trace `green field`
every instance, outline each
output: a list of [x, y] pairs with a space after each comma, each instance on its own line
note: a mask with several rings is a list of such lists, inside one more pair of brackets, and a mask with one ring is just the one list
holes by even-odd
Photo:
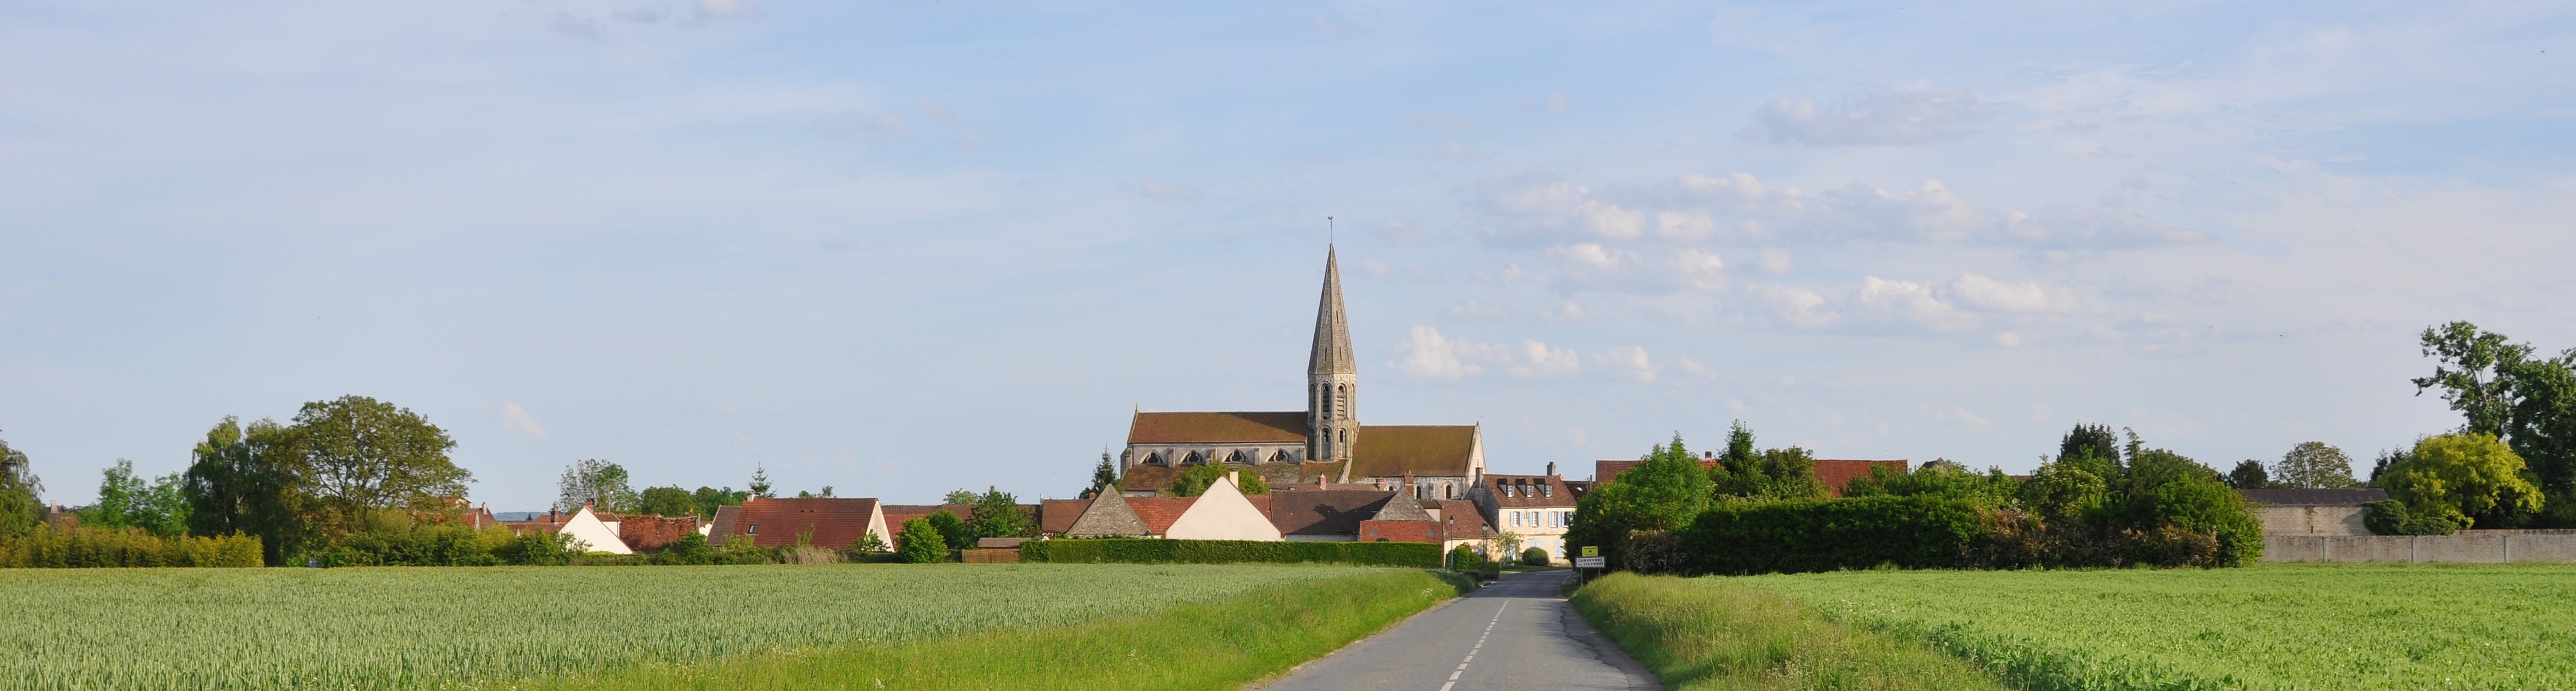
[[1418, 571], [1308, 566], [1104, 565], [826, 565], [812, 566], [430, 568], [185, 570], [179, 569], [20, 570], [0, 571], [0, 611], [14, 615], [0, 638], [0, 689], [447, 688], [513, 686], [517, 681], [636, 668], [680, 668], [857, 648], [884, 647], [984, 632], [1042, 630], [1166, 613], [1179, 605], [1245, 600], [1334, 579], [1370, 579], [1393, 573], [1437, 585]]
[[2377, 688], [2576, 689], [2576, 567], [2561, 565], [2268, 565], [2244, 569], [1981, 572], [1951, 571], [1872, 571], [1698, 579], [1704, 588], [1750, 587], [1782, 594], [1834, 621], [1923, 642], [1983, 665], [2025, 689], [2268, 689]]

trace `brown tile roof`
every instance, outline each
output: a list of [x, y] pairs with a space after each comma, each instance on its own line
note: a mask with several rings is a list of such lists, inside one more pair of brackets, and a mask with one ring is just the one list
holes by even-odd
[[1564, 482], [1561, 477], [1534, 475], [1503, 475], [1487, 474], [1483, 481], [1484, 489], [1491, 493], [1497, 507], [1516, 508], [1569, 508], [1575, 506], [1578, 496]]
[[767, 498], [753, 500], [741, 505], [730, 537], [750, 536], [755, 546], [772, 547], [797, 544], [800, 536], [810, 533], [810, 544], [835, 551], [847, 549], [868, 530], [870, 518], [878, 511], [878, 500], [866, 498], [811, 498], [793, 499]]
[[1127, 468], [1117, 485], [1126, 490], [1145, 490], [1158, 491], [1170, 484], [1185, 469], [1177, 466], [1147, 466], [1142, 465]]
[[1409, 474], [1419, 476], [1462, 477], [1469, 474], [1471, 458], [1478, 428], [1474, 426], [1384, 425], [1363, 425], [1352, 451], [1352, 477], [1394, 477]]
[[639, 550], [654, 550], [697, 531], [699, 523], [697, 516], [667, 517], [644, 515], [624, 517], [619, 523], [619, 538], [631, 548]]
[[1305, 443], [1310, 431], [1304, 410], [1278, 412], [1136, 412], [1132, 420], [1128, 444], [1168, 444], [1261, 442], [1268, 443]]
[[1440, 519], [1443, 523], [1444, 540], [1482, 539], [1489, 530], [1479, 508], [1473, 502], [1462, 500], [1438, 500], [1434, 503], [1441, 509]]
[[1051, 535], [1058, 535], [1071, 526], [1091, 502], [1087, 499], [1056, 500], [1049, 499], [1040, 501], [1039, 523], [1042, 532]]
[[1359, 522], [1373, 517], [1396, 493], [1382, 490], [1309, 490], [1287, 493], [1275, 493], [1271, 495], [1270, 515], [1274, 524], [1285, 534], [1312, 535], [1356, 535]]
[[1441, 541], [1441, 525], [1428, 520], [1368, 520], [1360, 523], [1356, 537], [1356, 541], [1367, 542], [1387, 541], [1392, 542], [1423, 542], [1436, 543]]
[[739, 505], [725, 505], [719, 507], [712, 520], [708, 538], [709, 544], [719, 546], [724, 545], [726, 537], [736, 533], [740, 523], [741, 509]]
[[1198, 497], [1151, 497], [1125, 499], [1131, 508], [1144, 523], [1150, 533], [1158, 535], [1165, 533], [1176, 520], [1196, 501]]
[[1853, 479], [1869, 476], [1872, 466], [1886, 466], [1899, 473], [1907, 472], [1908, 460], [1874, 460], [1816, 459], [1813, 473], [1831, 496], [1840, 497], [1844, 488]]

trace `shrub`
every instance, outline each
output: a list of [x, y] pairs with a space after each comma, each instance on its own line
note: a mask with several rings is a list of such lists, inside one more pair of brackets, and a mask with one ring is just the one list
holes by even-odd
[[2391, 499], [2364, 503], [2364, 524], [2372, 533], [2380, 535], [2446, 535], [2454, 533], [2462, 527], [2457, 521], [2444, 514], [2418, 515], [2411, 513], [2403, 502]]
[[1473, 571], [1484, 567], [1484, 560], [1482, 556], [1469, 546], [1462, 544], [1450, 550], [1445, 557], [1449, 568], [1461, 571]]
[[[915, 518], [905, 522], [901, 530], [896, 537], [897, 544], [896, 551], [905, 563], [926, 563], [943, 560], [947, 555], [949, 548], [942, 533], [929, 518]], [[932, 516], [950, 515], [943, 512], [936, 512]]]
[[1551, 561], [1551, 556], [1542, 548], [1533, 547], [1524, 550], [1520, 556], [1521, 563], [1530, 566], [1547, 566]]
[[1021, 544], [1021, 559], [1025, 562], [1086, 563], [1314, 563], [1431, 568], [1443, 567], [1439, 546], [1431, 543], [1384, 542], [1297, 542], [1112, 538], [1033, 540]]
[[946, 550], [955, 550], [969, 548], [977, 543], [976, 534], [961, 518], [945, 510], [937, 510], [925, 517], [931, 527], [937, 531]]
[[56, 530], [39, 524], [18, 537], [0, 542], [0, 566], [18, 568], [169, 567], [256, 567], [262, 565], [261, 542], [256, 536], [238, 535], [210, 537], [156, 536], [137, 528]]
[[570, 546], [571, 538], [558, 532], [534, 532], [527, 534], [514, 536], [506, 543], [494, 550], [494, 556], [503, 563], [513, 565], [566, 565], [576, 553]]
[[[2123, 535], [2132, 540], [2146, 540], [2155, 544], [2143, 552], [2168, 557], [2192, 555], [2184, 560], [2130, 558], [2128, 563], [2148, 563], [2163, 566], [2241, 566], [2255, 563], [2262, 553], [2262, 528], [2237, 491], [2208, 478], [2172, 481], [2131, 498], [2125, 522], [2136, 527]], [[2169, 534], [2173, 529], [2206, 537], [2210, 549], [2204, 559], [2197, 546], [2205, 541]], [[2183, 553], [2177, 539], [2196, 546]]]
[[1908, 568], [1945, 568], [1966, 565], [1971, 549], [1985, 534], [1976, 506], [1968, 501], [1927, 496], [1878, 496], [1853, 499], [1721, 504], [1701, 514], [1692, 527], [1676, 536], [1688, 556], [1683, 570], [1732, 575], [1781, 572], [1792, 573], [1872, 568], [1885, 563]]

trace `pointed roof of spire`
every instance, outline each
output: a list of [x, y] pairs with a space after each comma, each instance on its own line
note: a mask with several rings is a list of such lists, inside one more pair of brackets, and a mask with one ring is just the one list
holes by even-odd
[[1356, 370], [1338, 276], [1337, 251], [1328, 245], [1327, 271], [1322, 292], [1309, 369], [1309, 374], [1356, 374]]

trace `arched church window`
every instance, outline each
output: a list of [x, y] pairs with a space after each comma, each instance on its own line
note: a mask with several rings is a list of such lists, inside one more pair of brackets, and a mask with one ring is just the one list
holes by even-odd
[[1338, 435], [1337, 443], [1347, 444], [1349, 440], [1349, 433], [1347, 429], [1338, 431]]
[[1167, 460], [1161, 453], [1152, 453], [1145, 459], [1144, 463], [1148, 465], [1161, 466], [1167, 465]]
[[1184, 460], [1182, 465], [1192, 466], [1204, 464], [1206, 462], [1204, 456], [1198, 452], [1192, 451]]
[[1270, 462], [1279, 463], [1289, 463], [1294, 462], [1290, 457], [1286, 451], [1279, 451], [1275, 453]]
[[1250, 462], [1242, 451], [1238, 450], [1232, 452], [1224, 462], [1232, 464], [1249, 464]]

